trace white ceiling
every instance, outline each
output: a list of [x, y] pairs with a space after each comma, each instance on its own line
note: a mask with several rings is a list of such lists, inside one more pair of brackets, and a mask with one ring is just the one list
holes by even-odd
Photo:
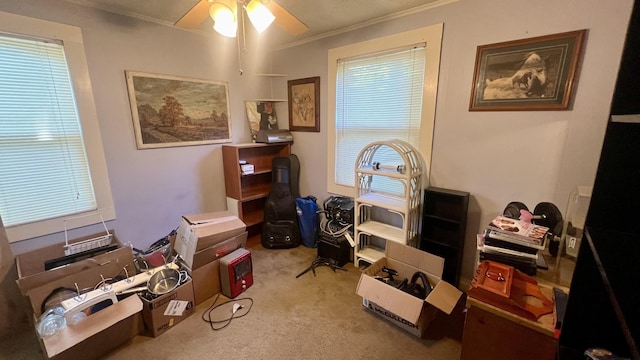
[[[267, 37], [271, 46], [283, 46], [297, 44], [354, 29], [399, 16], [423, 10], [435, 6], [451, 2], [451, 0], [301, 0], [261, 0], [264, 1], [275, 1], [308, 26], [309, 30], [301, 35], [293, 36], [273, 25], [260, 36]], [[196, 4], [199, 0], [65, 0], [67, 1], [119, 14], [130, 16], [165, 25], [171, 26]], [[209, 17], [196, 31], [215, 33], [212, 28], [213, 22]]]

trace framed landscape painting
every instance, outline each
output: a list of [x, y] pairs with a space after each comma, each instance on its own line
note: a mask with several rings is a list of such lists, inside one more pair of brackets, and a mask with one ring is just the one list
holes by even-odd
[[153, 74], [140, 72], [126, 71], [126, 77], [137, 147], [138, 149], [198, 145], [231, 142], [231, 134], [229, 108], [228, 87], [225, 82], [200, 80], [174, 76]]
[[519, 111], [542, 110], [567, 110], [570, 106], [576, 82], [576, 75], [586, 34], [586, 30], [568, 32], [487, 45], [478, 46], [477, 51], [469, 111]]

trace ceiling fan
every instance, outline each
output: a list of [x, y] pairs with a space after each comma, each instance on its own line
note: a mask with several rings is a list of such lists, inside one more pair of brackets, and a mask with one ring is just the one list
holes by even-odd
[[273, 0], [200, 0], [184, 15], [175, 24], [175, 26], [188, 29], [197, 27], [210, 16], [214, 21], [214, 29], [223, 35], [231, 37], [235, 37], [238, 24], [238, 18], [241, 18], [245, 12], [256, 29], [261, 32], [273, 22], [286, 31], [293, 35], [298, 35], [304, 33], [309, 28], [293, 15]]

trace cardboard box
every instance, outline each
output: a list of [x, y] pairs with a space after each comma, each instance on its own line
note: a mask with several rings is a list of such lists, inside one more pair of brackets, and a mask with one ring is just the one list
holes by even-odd
[[246, 231], [246, 225], [238, 217], [227, 211], [215, 212], [183, 216], [180, 224], [178, 230], [175, 243], [175, 250], [190, 268], [194, 268], [193, 263], [195, 253], [233, 237], [241, 234]]
[[142, 298], [143, 304], [143, 309], [142, 314], [145, 327], [144, 335], [156, 337], [172, 328], [174, 326], [190, 316], [195, 312], [195, 303], [193, 287], [193, 282], [191, 279], [172, 291], [150, 301]]
[[253, 174], [254, 172], [254, 165], [252, 164], [240, 164], [241, 171], [243, 175]]
[[[448, 315], [453, 311], [463, 293], [455, 287], [441, 280], [442, 273], [444, 266], [444, 259], [421, 250], [391, 241], [387, 241], [384, 257], [371, 265], [362, 272], [357, 288], [356, 293], [363, 298], [363, 306], [368, 310], [406, 330], [415, 336], [423, 337], [426, 330], [440, 310]], [[393, 287], [376, 279], [375, 275], [383, 275], [382, 270], [383, 265], [398, 272], [397, 279], [411, 278], [415, 272], [420, 271], [426, 275], [433, 288], [427, 298], [423, 300]]]
[[[142, 311], [142, 301], [136, 296], [131, 296], [90, 315], [76, 324], [69, 324], [50, 337], [42, 339], [37, 335], [44, 354], [49, 358], [56, 359], [98, 358], [137, 335], [143, 330]], [[84, 260], [61, 268], [37, 272], [35, 264], [28, 264], [26, 260], [56, 256], [61, 245], [43, 248], [22, 255], [18, 271], [25, 276], [17, 280], [21, 290], [26, 294], [30, 307], [32, 321], [35, 325], [42, 312], [42, 303], [54, 290], [61, 287], [74, 289], [77, 285], [79, 289], [93, 288], [104, 278], [113, 277], [123, 272], [125, 267], [134, 273], [135, 269], [131, 249], [123, 248], [104, 254], [98, 263], [96, 258]]]
[[59, 360], [98, 359], [142, 332], [144, 326], [141, 315], [142, 307], [142, 301], [136, 296], [131, 296], [90, 316], [75, 325], [69, 325], [52, 336], [40, 341], [44, 354], [50, 359]]
[[[28, 290], [52, 282], [56, 280], [82, 271], [91, 267], [100, 267], [113, 262], [121, 264], [125, 264], [131, 257], [131, 249], [127, 247], [118, 248], [116, 250], [85, 259], [60, 267], [45, 271], [44, 265], [45, 261], [57, 258], [64, 256], [64, 243], [59, 243], [25, 253], [16, 256], [16, 264], [18, 275], [17, 283], [23, 295], [27, 295]], [[100, 233], [76, 239], [69, 241], [72, 243], [93, 238], [100, 235], [104, 235], [104, 233]], [[120, 243], [113, 231], [110, 231], [113, 235], [112, 243]], [[135, 267], [128, 270], [135, 271]]]
[[195, 302], [196, 306], [202, 303], [216, 294], [221, 292], [221, 287], [219, 271], [219, 264], [220, 260], [218, 259], [190, 272], [193, 282]]
[[246, 247], [247, 235], [245, 231], [242, 235], [235, 236], [212, 247], [207, 252], [207, 258], [211, 261], [194, 269], [187, 267], [189, 273], [192, 278], [195, 298], [195, 304], [198, 305], [221, 291], [219, 263], [221, 258], [239, 248]]
[[216, 260], [240, 247], [245, 247], [248, 235], [246, 231], [241, 234], [230, 238], [220, 243], [199, 251], [195, 252], [190, 268], [196, 269]]

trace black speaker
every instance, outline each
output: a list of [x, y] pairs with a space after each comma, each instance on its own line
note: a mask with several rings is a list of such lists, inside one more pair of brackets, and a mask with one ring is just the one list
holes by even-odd
[[318, 257], [334, 260], [336, 265], [341, 267], [350, 261], [350, 256], [351, 246], [344, 236], [335, 237], [322, 231], [321, 231], [319, 236], [317, 250], [318, 248]]

